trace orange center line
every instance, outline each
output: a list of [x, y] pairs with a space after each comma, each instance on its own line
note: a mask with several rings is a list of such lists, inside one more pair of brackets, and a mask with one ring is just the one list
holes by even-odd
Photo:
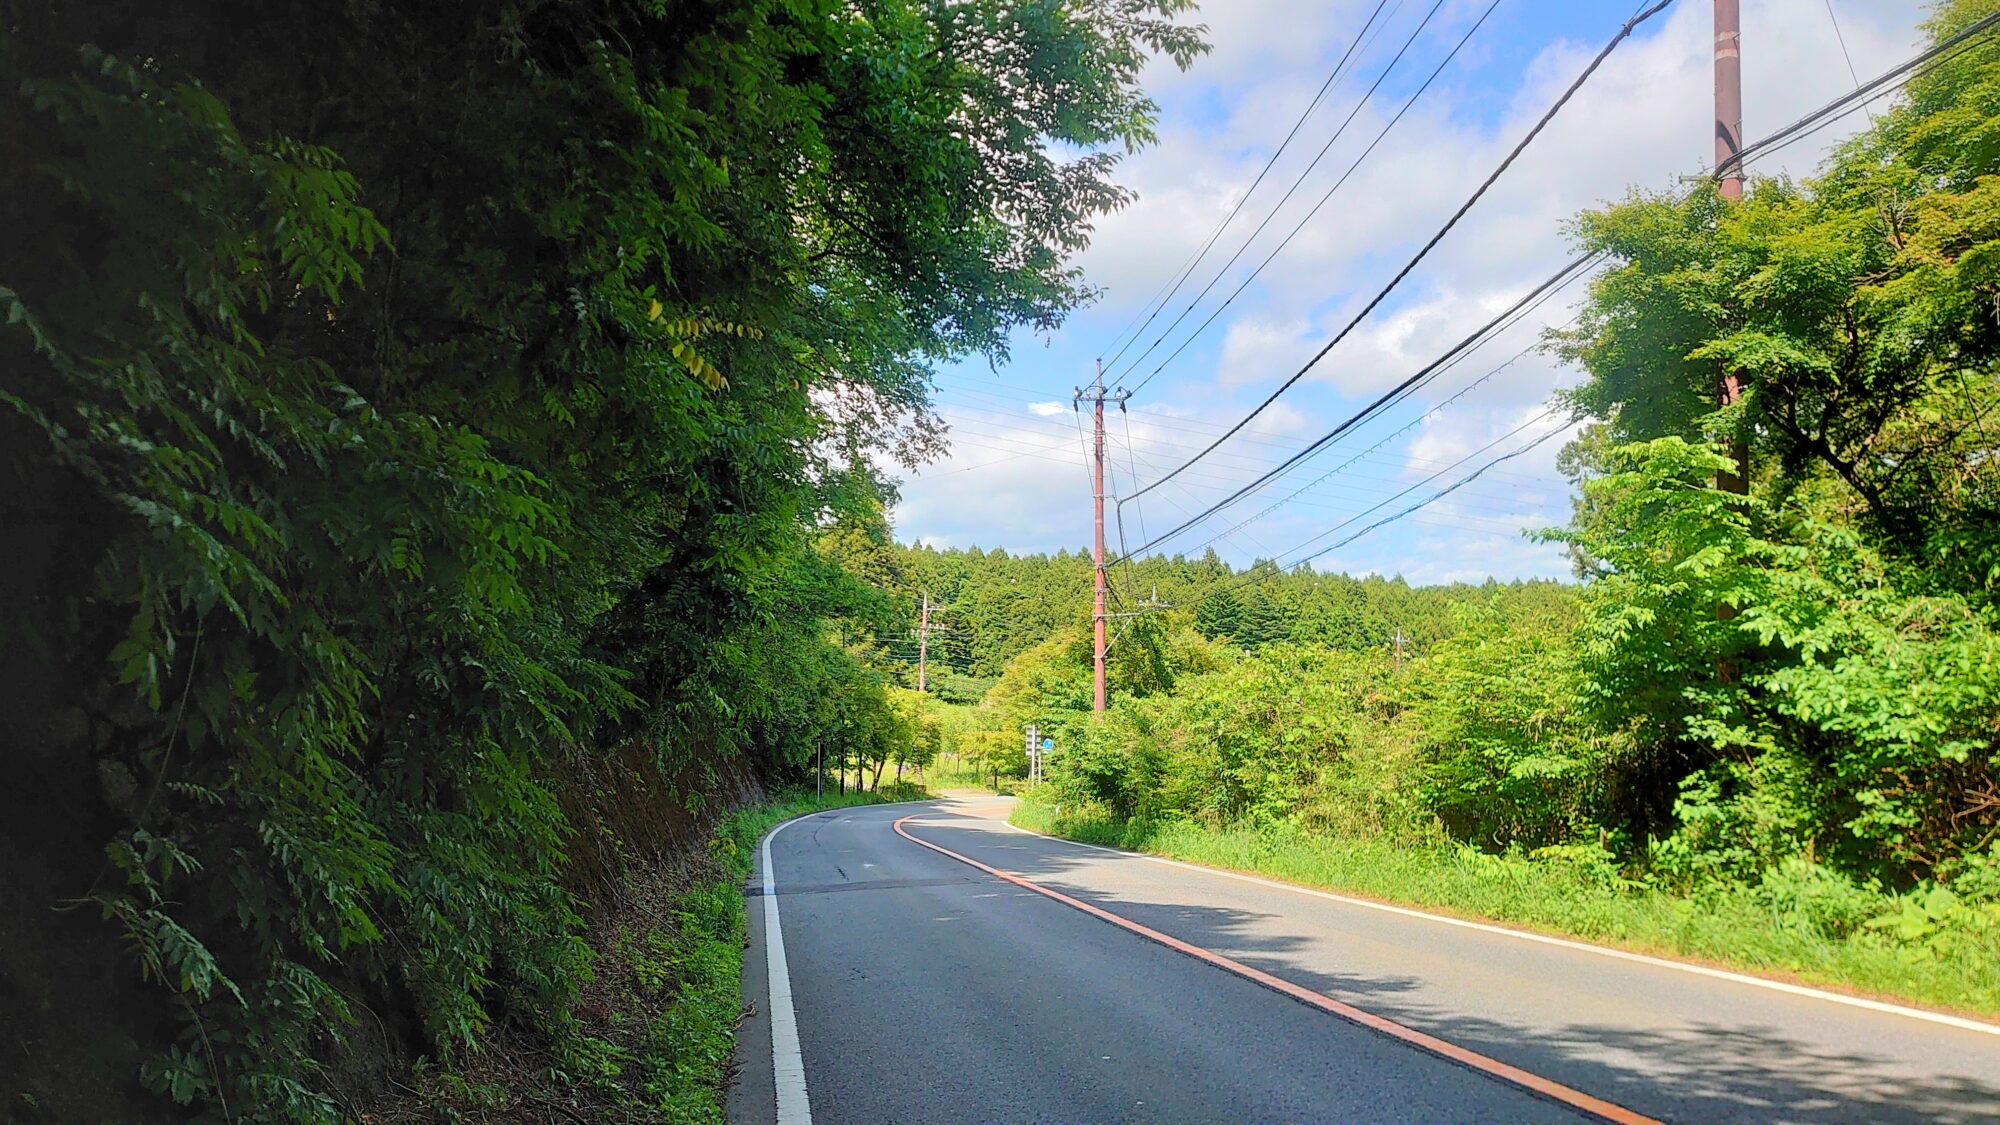
[[1008, 882], [1043, 895], [1171, 949], [1210, 964], [1343, 1019], [1550, 1099], [1619, 1125], [1661, 1125], [1655, 1119], [1364, 1010], [1263, 971], [1226, 956], [1182, 940], [1010, 872], [1004, 871], [911, 834], [904, 826], [915, 814], [894, 821], [893, 829], [905, 839]]

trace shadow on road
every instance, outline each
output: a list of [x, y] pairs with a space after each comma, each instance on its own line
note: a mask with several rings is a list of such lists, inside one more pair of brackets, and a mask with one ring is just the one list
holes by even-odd
[[1653, 1030], [1583, 1021], [1551, 1027], [1545, 1016], [1513, 1023], [1449, 1010], [1413, 995], [1436, 982], [1378, 974], [1330, 972], [1304, 962], [1305, 937], [1271, 933], [1279, 914], [1138, 898], [1094, 891], [1070, 876], [1109, 857], [1019, 835], [999, 836], [986, 829], [973, 837], [945, 825], [948, 818], [965, 820], [969, 829], [982, 820], [939, 808], [922, 814], [935, 827], [916, 831], [937, 843], [960, 851], [976, 846], [978, 858], [1031, 880], [1058, 884], [1064, 892], [1188, 942], [1234, 956], [1245, 963], [1460, 1045], [1649, 1114], [1685, 1121], [1740, 1120], [1814, 1122], [1892, 1121], [1963, 1122], [2000, 1120], [2000, 1086], [1952, 1076], [1917, 1077], [1886, 1055], [1829, 1052], [1772, 1027], [1702, 1022]]

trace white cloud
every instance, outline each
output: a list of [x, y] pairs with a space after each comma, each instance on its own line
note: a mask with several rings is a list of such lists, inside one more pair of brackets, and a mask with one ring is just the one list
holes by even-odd
[[1297, 356], [1314, 334], [1315, 325], [1303, 318], [1273, 321], [1245, 315], [1234, 321], [1225, 333], [1217, 380], [1224, 388], [1273, 383], [1298, 364]]

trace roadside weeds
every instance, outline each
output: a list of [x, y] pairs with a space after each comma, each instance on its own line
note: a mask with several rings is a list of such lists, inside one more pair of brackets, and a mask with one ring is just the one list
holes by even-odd
[[1062, 813], [1048, 803], [1024, 798], [1008, 819], [1016, 826], [1054, 837], [1118, 848], [1412, 908], [1873, 999], [1987, 1021], [2000, 1018], [2000, 927], [1979, 916], [1926, 930], [1912, 939], [1895, 930], [1861, 925], [1830, 928], [1808, 897], [1774, 895], [1769, 888], [1720, 888], [1682, 896], [1612, 878], [1588, 865], [1482, 853], [1473, 849], [1417, 846], [1376, 839], [1261, 833], [1245, 829], [1215, 831], [1185, 823], [1150, 825]]

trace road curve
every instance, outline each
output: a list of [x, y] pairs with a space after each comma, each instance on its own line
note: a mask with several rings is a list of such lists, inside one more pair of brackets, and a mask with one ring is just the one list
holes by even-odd
[[[1025, 1121], [1478, 1121], [1605, 1120], [1559, 1097], [1669, 1121], [1971, 1121], [2000, 1119], [2000, 1036], [1343, 903], [1195, 869], [1024, 834], [1005, 826], [1002, 799], [838, 809], [793, 822], [769, 840], [754, 880], [742, 1026], [727, 1114], [733, 1124], [776, 1120], [779, 1080], [796, 1087], [787, 1119], [832, 1122]], [[773, 1070], [771, 981], [788, 991], [799, 1055]], [[1125, 927], [904, 838], [893, 827], [904, 818], [908, 835], [1117, 917]], [[1353, 1009], [1444, 1045], [1429, 1050], [1325, 1009]], [[765, 920], [779, 918], [785, 972], [773, 974]], [[1559, 1093], [1538, 1093], [1504, 1077], [1523, 1071]], [[1317, 1008], [1276, 988], [1327, 998]], [[1207, 953], [1206, 962], [1161, 940]]]

